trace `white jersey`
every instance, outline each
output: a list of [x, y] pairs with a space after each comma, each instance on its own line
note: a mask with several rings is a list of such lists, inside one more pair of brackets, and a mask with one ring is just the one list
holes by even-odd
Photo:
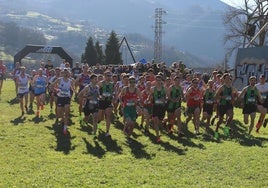
[[260, 93], [264, 101], [267, 97], [268, 91], [268, 83], [267, 82], [263, 84], [261, 84], [259, 83], [255, 85], [258, 90]]
[[60, 81], [58, 85], [59, 93], [58, 91], [57, 96], [62, 97], [70, 97], [71, 95], [71, 91], [70, 93], [71, 87], [71, 79], [67, 78], [69, 79], [66, 81], [62, 78], [60, 78]]
[[25, 74], [23, 78], [21, 75], [18, 75], [18, 93], [21, 94], [29, 92], [29, 75], [27, 74]]

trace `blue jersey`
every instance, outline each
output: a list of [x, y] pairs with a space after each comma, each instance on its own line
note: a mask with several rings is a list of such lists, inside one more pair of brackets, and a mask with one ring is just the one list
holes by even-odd
[[39, 76], [36, 80], [34, 84], [34, 93], [37, 94], [41, 94], [46, 92], [46, 84], [47, 86], [46, 76]]

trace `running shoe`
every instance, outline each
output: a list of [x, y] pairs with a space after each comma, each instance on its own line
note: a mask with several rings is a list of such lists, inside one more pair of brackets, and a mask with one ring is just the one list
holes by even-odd
[[260, 129], [261, 125], [261, 122], [259, 120], [256, 125], [256, 128], [259, 129]]
[[263, 126], [265, 128], [266, 128], [268, 121], [267, 117], [264, 121]]
[[68, 130], [66, 129], [64, 129], [63, 132], [64, 135], [67, 135], [68, 134]]
[[229, 127], [225, 126], [227, 127], [224, 127], [223, 132], [224, 130], [224, 135], [227, 136], [229, 136]]
[[211, 121], [211, 125], [215, 125], [214, 124], [216, 117], [213, 117]]
[[219, 134], [220, 133], [216, 132], [215, 131], [214, 138], [218, 140], [219, 138]]
[[157, 143], [161, 143], [162, 141], [160, 137], [161, 136], [157, 136], [156, 141]]
[[184, 137], [185, 135], [182, 131], [178, 131], [178, 137]]
[[111, 137], [110, 133], [108, 132], [106, 132], [105, 137]]
[[144, 133], [145, 135], [149, 135], [149, 130], [146, 128], [145, 127]]
[[25, 108], [26, 114], [28, 111], [28, 107], [26, 105]]

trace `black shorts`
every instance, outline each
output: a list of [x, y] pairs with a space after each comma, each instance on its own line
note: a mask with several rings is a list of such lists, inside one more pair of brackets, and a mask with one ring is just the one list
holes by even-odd
[[188, 106], [187, 109], [187, 114], [194, 114], [194, 112], [198, 107], [200, 110], [200, 106]]
[[205, 112], [210, 115], [212, 115], [213, 111], [213, 104], [206, 104], [206, 102], [203, 106], [203, 114]]
[[153, 105], [153, 110], [152, 115], [153, 117], [157, 117], [161, 120], [163, 120], [165, 116], [166, 109], [165, 105]]
[[257, 109], [257, 105], [255, 104], [245, 104], [243, 108], [243, 109], [242, 113], [245, 114], [247, 114], [256, 113]]
[[19, 99], [20, 97], [20, 99], [24, 97], [24, 95], [28, 94], [28, 92], [23, 92], [25, 93], [18, 93], [17, 95]]
[[168, 101], [167, 105], [167, 109], [166, 107], [168, 113], [174, 113], [176, 110], [181, 108], [181, 104], [179, 103], [173, 103], [169, 101]]
[[112, 108], [112, 102], [109, 100], [100, 100], [99, 103], [99, 109], [102, 110], [106, 110], [108, 108]]
[[218, 112], [220, 117], [221, 117], [225, 116], [223, 115], [226, 114], [228, 110], [233, 110], [233, 105], [228, 103], [229, 104], [223, 105], [220, 104], [218, 107]]
[[98, 113], [99, 108], [99, 104], [90, 104], [88, 100], [87, 101], [83, 109], [84, 114], [85, 116], [89, 116], [91, 114]]
[[70, 100], [71, 102], [70, 97], [58, 97], [57, 100], [57, 106], [60, 107], [64, 107], [66, 105], [70, 105]]

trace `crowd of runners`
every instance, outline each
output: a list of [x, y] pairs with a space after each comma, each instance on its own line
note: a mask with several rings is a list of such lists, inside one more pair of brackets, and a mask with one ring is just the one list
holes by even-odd
[[[167, 67], [164, 63], [155, 64], [149, 63], [145, 64], [139, 63], [135, 66], [119, 65], [98, 65], [90, 67], [86, 64], [75, 63], [73, 69], [65, 60], [56, 68], [49, 59], [46, 63], [42, 61], [38, 70], [28, 70], [19, 63], [16, 64], [13, 75], [14, 79], [16, 96], [19, 100], [22, 117], [32, 109], [38, 118], [41, 114], [45, 104], [50, 107], [50, 113], [55, 113], [58, 122], [62, 125], [63, 134], [68, 134], [68, 126], [70, 122], [70, 102], [77, 102], [79, 107], [73, 110], [78, 111], [80, 122], [88, 125], [92, 125], [94, 138], [97, 139], [98, 122], [105, 121], [106, 126], [105, 137], [111, 137], [111, 130], [112, 117], [119, 119], [120, 115], [124, 126], [123, 131], [129, 143], [135, 126], [140, 125], [143, 129], [145, 134], [149, 134], [153, 130], [156, 137], [156, 142], [161, 142], [161, 130], [165, 129], [169, 135], [176, 133], [179, 138], [185, 136], [184, 132], [189, 122], [193, 122], [195, 134], [200, 134], [200, 125], [205, 125], [205, 132], [209, 132], [211, 125], [216, 124], [213, 134], [215, 139], [219, 139], [219, 127], [223, 126], [223, 134], [228, 137], [232, 128], [232, 122], [234, 115], [234, 108], [237, 104], [242, 110], [245, 125], [249, 123], [247, 134], [250, 135], [255, 125], [257, 134], [262, 126], [266, 128], [267, 122], [265, 118], [268, 107], [268, 84], [265, 79], [265, 74], [258, 77], [252, 76], [248, 77], [248, 85], [239, 92], [233, 85], [233, 79], [230, 73], [215, 70], [209, 74], [202, 74], [189, 69], [182, 63], [173, 63], [171, 67]], [[3, 61], [0, 60], [0, 96], [6, 71]], [[139, 124], [137, 121], [137, 116], [141, 116]], [[256, 112], [260, 113], [256, 120]], [[182, 116], [186, 117], [182, 123]]]

